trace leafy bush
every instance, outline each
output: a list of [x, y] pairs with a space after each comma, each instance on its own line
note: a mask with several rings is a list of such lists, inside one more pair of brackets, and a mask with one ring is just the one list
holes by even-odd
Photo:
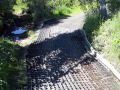
[[22, 48], [16, 44], [15, 44], [10, 41], [9, 40], [0, 38], [0, 90], [17, 90], [15, 89], [23, 87], [24, 82], [22, 84], [21, 81], [22, 81], [26, 81], [24, 80], [23, 79], [25, 75], [25, 73], [23, 73], [24, 67], [23, 60], [22, 62], [23, 58], [23, 55]]
[[27, 7], [28, 3], [22, 0], [16, 0], [16, 3], [13, 7], [14, 13], [19, 14], [20, 14], [26, 9], [28, 9], [28, 5]]
[[67, 13], [67, 16], [70, 12], [72, 7], [78, 7], [80, 5], [80, 1], [78, 0], [73, 0], [75, 1], [71, 0], [54, 0], [56, 1], [52, 0], [31, 0], [31, 2], [29, 4], [29, 9], [32, 13], [32, 15], [35, 21], [36, 20], [40, 18], [49, 17], [56, 15], [54, 14], [58, 15], [62, 15], [65, 14], [66, 15]]

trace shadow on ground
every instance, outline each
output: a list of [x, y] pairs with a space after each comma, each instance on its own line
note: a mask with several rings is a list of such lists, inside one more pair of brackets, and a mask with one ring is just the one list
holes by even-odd
[[43, 28], [45, 28], [56, 25], [62, 22], [61, 21], [62, 19], [66, 19], [71, 16], [62, 14], [60, 15], [53, 15], [53, 17], [51, 17], [51, 18], [46, 20], [42, 20], [39, 22], [40, 21], [36, 22], [35, 26], [36, 28], [35, 29], [37, 30], [42, 27]]
[[59, 82], [59, 78], [70, 72], [71, 72], [71, 70], [79, 64], [79, 63], [83, 65], [84, 64], [89, 64], [94, 61], [95, 61], [94, 57], [89, 54], [90, 46], [86, 44], [85, 37], [82, 30], [76, 30], [75, 32], [69, 33], [65, 33], [56, 37], [50, 39], [46, 39], [43, 41], [38, 40], [41, 38], [38, 38], [37, 42], [34, 43], [30, 45], [28, 50], [28, 54], [26, 57], [28, 77], [28, 90], [32, 90], [29, 88], [36, 86], [38, 87], [44, 83], [50, 82], [54, 83]]

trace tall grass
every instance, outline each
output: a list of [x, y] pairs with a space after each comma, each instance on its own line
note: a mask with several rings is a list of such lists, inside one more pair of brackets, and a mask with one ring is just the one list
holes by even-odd
[[96, 36], [94, 37], [93, 44], [95, 48], [105, 55], [105, 56], [109, 61], [110, 59], [110, 62], [116, 65], [119, 65], [120, 63], [120, 12], [119, 12], [110, 19], [103, 23], [102, 24], [99, 29]]
[[70, 15], [68, 16], [76, 14], [81, 12], [82, 10], [80, 6], [68, 7], [63, 6], [65, 7], [56, 8], [56, 9], [52, 11], [53, 16], [56, 15], [60, 16], [63, 15]]
[[93, 39], [93, 38], [97, 33], [98, 30], [102, 22], [102, 20], [98, 12], [96, 11], [97, 12], [89, 11], [86, 16], [86, 18], [84, 28], [86, 32], [88, 40], [92, 43]]
[[102, 54], [103, 54], [105, 58], [107, 58], [110, 62], [112, 64], [116, 67], [117, 70], [118, 68], [119, 72], [120, 72], [119, 68], [120, 70], [120, 12], [116, 13], [115, 16], [114, 14], [112, 18], [107, 20], [103, 22], [100, 18], [99, 15], [95, 14], [92, 17], [92, 15], [88, 17], [87, 17], [85, 26], [84, 26], [88, 37], [92, 44], [94, 48]]

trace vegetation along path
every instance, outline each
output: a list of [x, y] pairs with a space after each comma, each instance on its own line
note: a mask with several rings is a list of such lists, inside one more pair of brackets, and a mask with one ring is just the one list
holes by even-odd
[[28, 77], [27, 88], [25, 89], [30, 90], [119, 90], [116, 85], [116, 79], [114, 75], [107, 69], [94, 58], [95, 56], [89, 54], [90, 50], [90, 47], [87, 42], [85, 38], [85, 36], [82, 29], [84, 24], [85, 17], [84, 13], [82, 13], [77, 15], [65, 18], [60, 20], [49, 20], [44, 23], [45, 24], [41, 30], [40, 29], [39, 35], [37, 41], [30, 45], [28, 49], [28, 53], [26, 57]]

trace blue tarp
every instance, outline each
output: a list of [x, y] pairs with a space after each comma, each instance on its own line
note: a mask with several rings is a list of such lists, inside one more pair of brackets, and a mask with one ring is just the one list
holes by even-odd
[[14, 29], [16, 30], [11, 32], [11, 33], [15, 35], [17, 35], [25, 33], [27, 30], [26, 28], [19, 27]]

